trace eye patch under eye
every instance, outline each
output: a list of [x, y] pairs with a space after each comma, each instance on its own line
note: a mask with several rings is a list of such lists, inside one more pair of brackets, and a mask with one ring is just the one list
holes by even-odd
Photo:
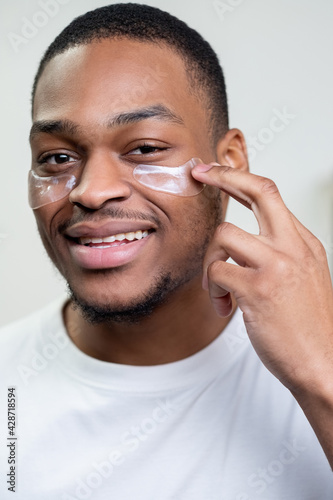
[[[133, 171], [134, 178], [141, 184], [149, 188], [157, 191], [184, 197], [188, 197], [197, 195], [204, 189], [204, 185], [194, 179], [191, 175], [191, 169], [196, 165], [203, 163], [199, 158], [193, 158], [183, 165], [174, 167], [139, 164]], [[30, 207], [35, 210], [46, 205], [62, 199], [69, 195], [77, 183], [77, 178], [75, 173], [65, 172], [61, 174], [46, 177], [38, 176], [34, 171], [30, 170], [28, 180], [28, 194]]]
[[69, 195], [69, 194], [73, 189], [76, 184], [77, 180], [75, 175], [67, 172], [56, 176], [42, 177], [38, 176], [34, 171], [30, 170], [28, 178], [28, 194], [29, 204], [32, 209], [37, 209], [46, 205], [62, 199]]
[[203, 163], [199, 158], [193, 158], [181, 166], [176, 166], [176, 167], [153, 165], [139, 164], [133, 171], [134, 178], [141, 184], [153, 190], [179, 196], [188, 197], [197, 195], [204, 189], [204, 185], [193, 178], [191, 174], [192, 168], [196, 165]]

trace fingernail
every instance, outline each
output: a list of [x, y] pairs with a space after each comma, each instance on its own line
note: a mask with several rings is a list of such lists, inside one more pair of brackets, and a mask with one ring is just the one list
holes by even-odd
[[210, 170], [210, 169], [214, 166], [210, 164], [199, 164], [201, 165], [197, 165], [194, 167], [195, 171], [200, 172], [206, 172]]

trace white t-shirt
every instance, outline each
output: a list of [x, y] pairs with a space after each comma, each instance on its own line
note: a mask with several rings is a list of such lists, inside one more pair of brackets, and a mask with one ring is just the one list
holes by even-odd
[[[292, 396], [262, 365], [248, 340], [240, 312], [236, 313], [222, 334], [203, 350], [183, 360], [163, 365], [144, 367], [122, 365], [100, 361], [82, 353], [68, 337], [62, 321], [62, 298], [30, 317], [0, 330], [0, 377], [1, 383], [0, 406], [0, 498], [22, 500], [258, 500], [333, 500], [333, 477], [325, 456], [309, 424]], [[7, 394], [17, 402], [9, 408], [15, 415], [15, 429], [9, 425], [14, 435], [8, 436]], [[9, 490], [11, 480], [16, 493]]]

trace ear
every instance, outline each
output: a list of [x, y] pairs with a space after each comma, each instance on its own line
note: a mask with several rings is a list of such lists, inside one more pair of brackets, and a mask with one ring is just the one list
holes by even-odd
[[218, 142], [216, 150], [217, 157], [217, 161], [222, 165], [228, 165], [234, 168], [237, 168], [241, 170], [248, 171], [249, 169], [246, 144], [244, 137], [241, 131], [235, 128], [229, 130], [222, 139]]
[[[245, 171], [249, 170], [247, 151], [246, 144], [243, 134], [240, 130], [234, 128], [229, 130], [222, 139], [218, 142], [216, 149], [217, 160], [220, 165], [226, 165]], [[222, 192], [221, 193], [221, 201], [223, 214], [226, 214], [229, 196]]]

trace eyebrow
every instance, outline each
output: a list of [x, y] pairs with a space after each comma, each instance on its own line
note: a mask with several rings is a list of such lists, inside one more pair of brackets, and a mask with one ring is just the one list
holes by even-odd
[[[106, 122], [107, 128], [114, 128], [139, 122], [151, 118], [162, 120], [180, 125], [184, 125], [183, 119], [166, 106], [160, 104], [142, 108], [128, 112], [123, 112], [109, 118]], [[55, 134], [65, 134], [73, 136], [79, 131], [80, 126], [69, 120], [66, 119], [62, 120], [43, 120], [34, 122], [31, 128], [29, 136], [30, 140], [36, 135], [40, 133]]]
[[30, 131], [29, 138], [30, 140], [36, 135], [40, 133], [54, 134], [61, 133], [70, 135], [74, 135], [80, 127], [73, 122], [69, 120], [65, 119], [66, 120], [43, 120], [35, 122], [33, 124]]
[[159, 104], [160, 105], [155, 105], [128, 112], [121, 113], [111, 118], [107, 123], [108, 128], [112, 128], [133, 123], [147, 119], [152, 118], [160, 119], [182, 125], [184, 125], [183, 119], [166, 106]]

